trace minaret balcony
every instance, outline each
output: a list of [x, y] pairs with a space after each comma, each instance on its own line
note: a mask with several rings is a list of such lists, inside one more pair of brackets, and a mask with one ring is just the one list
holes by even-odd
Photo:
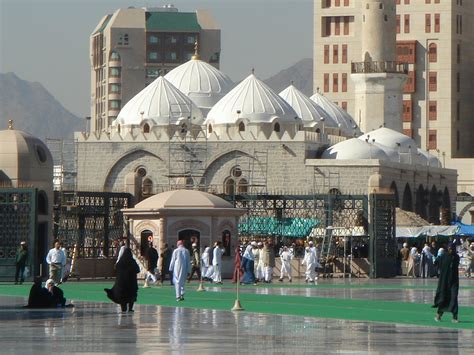
[[393, 61], [372, 61], [368, 62], [351, 62], [351, 74], [364, 74], [381, 73], [404, 74], [408, 74], [408, 63], [399, 62]]

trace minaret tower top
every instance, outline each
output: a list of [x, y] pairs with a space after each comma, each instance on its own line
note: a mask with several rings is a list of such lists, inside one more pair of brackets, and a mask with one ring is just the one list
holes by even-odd
[[391, 0], [362, 0], [363, 9], [362, 12], [362, 62], [392, 62], [396, 60], [396, 14], [395, 1]]

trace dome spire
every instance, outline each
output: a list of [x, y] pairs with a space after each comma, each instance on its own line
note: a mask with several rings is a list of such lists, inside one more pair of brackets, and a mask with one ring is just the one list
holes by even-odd
[[195, 49], [194, 55], [190, 58], [193, 60], [200, 60], [199, 49], [198, 40], [196, 40], [195, 42], [194, 51]]

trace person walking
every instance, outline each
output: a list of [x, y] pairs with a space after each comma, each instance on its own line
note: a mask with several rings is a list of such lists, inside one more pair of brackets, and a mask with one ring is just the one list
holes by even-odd
[[195, 272], [197, 274], [198, 280], [201, 280], [201, 257], [199, 249], [197, 244], [193, 242], [192, 247], [191, 263], [192, 269], [191, 267], [191, 272], [188, 278], [188, 282], [190, 282]]
[[217, 241], [213, 250], [213, 258], [212, 263], [214, 271], [212, 279], [213, 282], [218, 284], [222, 284], [222, 256], [225, 250], [222, 247], [222, 243], [219, 241]]
[[419, 255], [417, 250], [416, 245], [413, 245], [410, 251], [408, 259], [407, 273], [407, 277], [411, 277], [415, 278], [416, 276], [415, 269], [416, 261]]
[[161, 267], [160, 284], [162, 285], [165, 280], [166, 275], [169, 274], [170, 284], [173, 285], [173, 279], [172, 274], [169, 270], [172, 254], [172, 252], [170, 248], [169, 250], [168, 244], [164, 244], [164, 248], [160, 255], [161, 261]]
[[290, 281], [288, 282], [292, 282], [291, 259], [292, 261], [293, 255], [290, 251], [287, 246], [284, 246], [280, 255], [281, 265], [280, 276], [279, 280], [281, 283], [286, 275]]
[[242, 257], [242, 268], [244, 271], [243, 277], [241, 281], [241, 284], [249, 284], [254, 283], [252, 284], [256, 285], [256, 282], [254, 270], [254, 261], [255, 255], [252, 249], [257, 246], [255, 245], [249, 244], [246, 248], [244, 253]]
[[146, 288], [150, 287], [149, 284], [150, 281], [153, 285], [157, 281], [156, 274], [157, 265], [159, 257], [157, 251], [153, 246], [152, 242], [149, 242], [149, 244], [148, 248], [146, 252], [147, 270], [145, 277], [145, 282], [143, 287]]
[[205, 246], [204, 250], [201, 256], [201, 263], [202, 267], [201, 268], [201, 274], [204, 280], [209, 281], [210, 281], [209, 275], [210, 261], [210, 247]]
[[49, 251], [46, 257], [46, 261], [49, 266], [49, 278], [54, 280], [55, 284], [61, 284], [62, 272], [63, 267], [66, 265], [66, 257], [62, 249], [59, 241], [56, 241], [53, 248]]
[[262, 249], [262, 260], [264, 267], [264, 282], [267, 283], [271, 283], [272, 281], [273, 273], [273, 269], [275, 266], [275, 251], [273, 247], [273, 244], [271, 240], [267, 240], [264, 245]]
[[133, 312], [133, 306], [137, 299], [138, 288], [137, 275], [140, 271], [140, 269], [132, 254], [131, 249], [127, 247], [123, 251], [122, 255], [116, 265], [116, 278], [112, 289], [104, 289], [109, 299], [118, 304], [120, 304], [122, 312], [126, 312], [128, 307], [128, 312]]
[[176, 298], [177, 301], [184, 301], [184, 290], [185, 282], [191, 270], [190, 256], [189, 251], [185, 248], [182, 240], [177, 241], [177, 248], [173, 251], [170, 263], [169, 270], [173, 275], [173, 282], [175, 286]]
[[306, 265], [305, 280], [307, 283], [311, 283], [315, 281], [316, 275], [315, 269], [316, 267], [316, 258], [315, 253], [309, 248], [311, 247], [306, 247], [305, 250], [305, 255], [302, 262], [302, 265]]
[[19, 284], [17, 283], [23, 284], [26, 265], [28, 258], [28, 252], [26, 242], [22, 241], [16, 253], [15, 262], [16, 267], [15, 276], [15, 284]]
[[447, 253], [443, 253], [436, 261], [439, 269], [439, 277], [438, 284], [434, 300], [433, 308], [438, 308], [437, 312], [435, 316], [435, 321], [440, 322], [444, 312], [452, 312], [452, 323], [458, 323], [458, 303], [459, 281], [459, 264], [460, 258], [456, 251], [456, 247], [450, 242]]

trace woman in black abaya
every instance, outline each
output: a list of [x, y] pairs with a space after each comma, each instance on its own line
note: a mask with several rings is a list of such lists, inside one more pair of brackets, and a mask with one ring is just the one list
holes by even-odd
[[122, 312], [126, 312], [128, 304], [128, 311], [133, 313], [133, 306], [137, 299], [138, 284], [137, 283], [137, 275], [140, 270], [138, 265], [132, 255], [130, 248], [125, 248], [124, 251], [116, 265], [116, 277], [114, 285], [112, 289], [104, 289], [109, 299], [116, 303], [121, 305]]

